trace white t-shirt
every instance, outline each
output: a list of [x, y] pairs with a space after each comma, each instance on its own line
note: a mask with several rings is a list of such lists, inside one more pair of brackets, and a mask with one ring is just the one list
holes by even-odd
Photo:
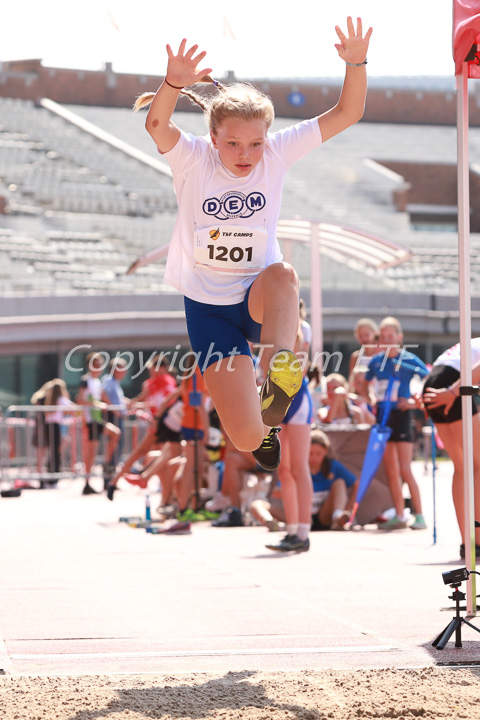
[[[434, 366], [441, 365], [445, 365], [453, 368], [460, 372], [461, 363], [460, 354], [460, 345], [458, 342], [456, 345], [443, 352], [433, 363]], [[480, 338], [471, 338], [472, 360], [472, 365], [474, 365], [480, 361]]]
[[310, 347], [312, 342], [312, 328], [310, 324], [306, 321], [305, 320], [301, 320], [300, 324], [303, 337], [303, 341]]
[[[100, 378], [94, 378], [89, 376], [85, 379], [86, 383], [86, 387], [84, 389], [85, 398], [90, 401], [101, 401], [102, 397], [102, 386]], [[101, 410], [94, 408], [90, 408], [86, 407], [84, 411], [84, 415], [86, 423], [99, 422], [102, 420], [102, 414]]]
[[164, 155], [172, 169], [179, 210], [169, 249], [164, 281], [193, 300], [218, 305], [234, 304], [242, 301], [246, 290], [263, 268], [282, 259], [276, 235], [284, 179], [289, 167], [322, 142], [318, 121], [314, 118], [294, 125], [275, 133], [268, 133], [263, 158], [247, 177], [237, 177], [225, 168], [209, 136], [199, 137], [183, 133], [174, 148]]
[[[45, 422], [48, 424], [55, 423], [60, 424], [64, 422], [65, 418], [65, 414], [60, 410], [55, 411], [50, 411], [45, 414]], [[59, 406], [63, 406], [63, 407], [72, 405], [72, 401], [68, 398], [64, 396], [60, 396], [57, 400], [56, 405]]]

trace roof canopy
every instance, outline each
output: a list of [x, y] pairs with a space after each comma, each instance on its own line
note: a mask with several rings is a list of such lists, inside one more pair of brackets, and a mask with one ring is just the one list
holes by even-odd
[[[455, 63], [455, 74], [459, 76], [462, 72], [462, 66], [470, 52], [473, 45], [480, 44], [480, 0], [454, 0], [453, 7], [453, 55]], [[476, 58], [469, 61], [468, 78], [480, 78], [480, 59], [477, 53]]]
[[320, 243], [321, 251], [333, 259], [356, 269], [370, 267], [377, 269], [381, 269], [401, 263], [411, 258], [413, 253], [408, 249], [388, 240], [363, 231], [342, 225], [296, 219], [289, 220], [283, 219], [278, 222], [277, 231], [278, 240], [293, 240], [299, 242], [309, 243], [316, 226], [318, 227], [318, 235]]

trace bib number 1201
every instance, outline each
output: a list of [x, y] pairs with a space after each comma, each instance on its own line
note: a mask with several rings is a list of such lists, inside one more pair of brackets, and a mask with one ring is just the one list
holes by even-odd
[[243, 261], [246, 253], [246, 260], [251, 262], [253, 248], [251, 247], [244, 248], [238, 247], [227, 248], [226, 246], [215, 246], [211, 244], [208, 245], [209, 259], [213, 260], [226, 262], [230, 261], [236, 263]]

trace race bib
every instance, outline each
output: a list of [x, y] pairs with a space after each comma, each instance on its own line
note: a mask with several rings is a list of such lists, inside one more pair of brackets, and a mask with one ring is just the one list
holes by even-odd
[[205, 228], [196, 231], [194, 235], [194, 252], [195, 266], [203, 266], [221, 274], [255, 275], [265, 268], [268, 233], [265, 229], [231, 225], [224, 225]]
[[325, 501], [329, 493], [328, 489], [324, 491], [317, 491], [313, 493], [312, 500], [311, 514], [316, 515]]
[[[379, 380], [377, 379], [374, 384], [374, 391], [377, 401], [381, 402], [385, 401], [385, 397], [389, 382], [389, 380], [385, 379]], [[400, 384], [396, 379], [393, 383], [390, 399], [393, 404], [398, 400], [398, 391]]]

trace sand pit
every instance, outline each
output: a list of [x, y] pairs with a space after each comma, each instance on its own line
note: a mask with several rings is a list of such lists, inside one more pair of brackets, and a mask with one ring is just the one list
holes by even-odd
[[252, 720], [346, 720], [362, 718], [397, 718], [407, 720], [411, 718], [480, 718], [480, 669], [441, 669], [432, 667], [426, 669], [398, 670], [394, 669], [347, 672], [327, 671], [278, 672], [274, 673], [245, 671], [225, 674], [160, 675], [51, 677], [31, 677], [7, 676], [0, 678], [0, 718], [11, 720], [93, 720], [107, 718], [113, 720], [183, 720], [222, 720], [226, 718]]

